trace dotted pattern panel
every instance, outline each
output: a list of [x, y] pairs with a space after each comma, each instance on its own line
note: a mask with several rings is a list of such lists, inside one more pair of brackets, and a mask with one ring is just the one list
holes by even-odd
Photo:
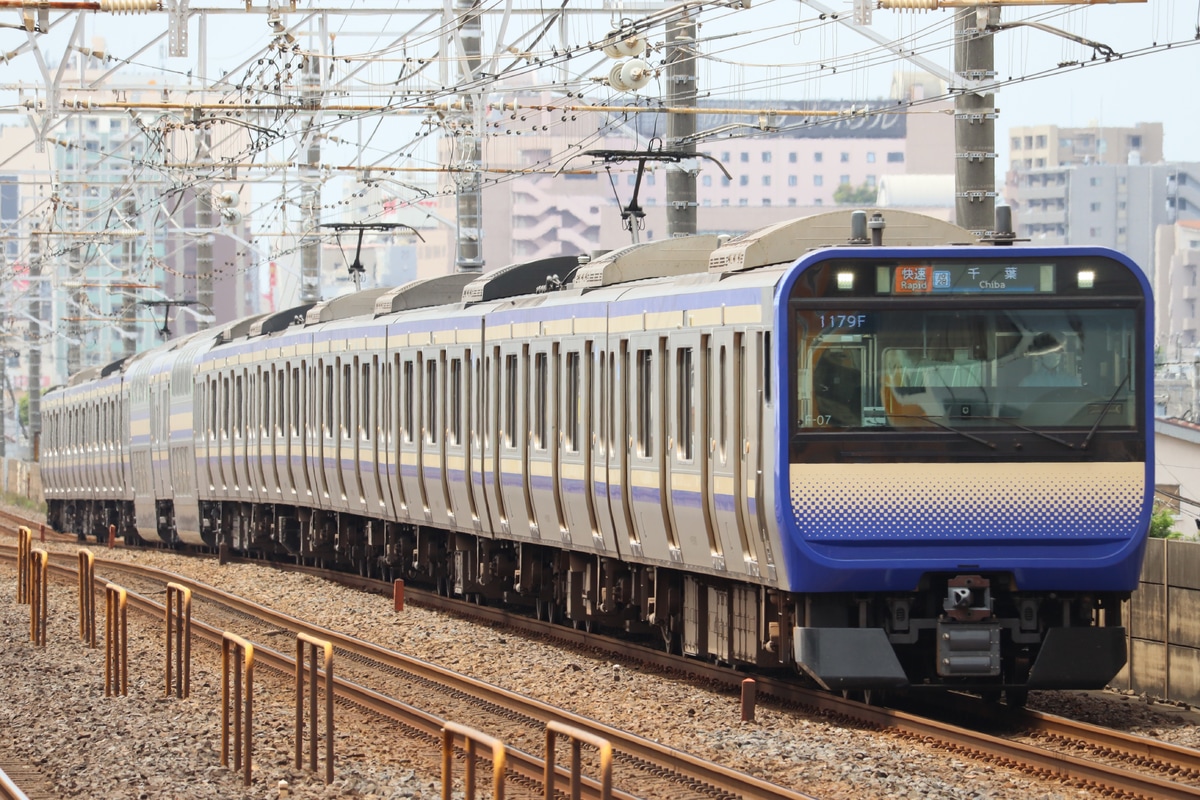
[[1145, 492], [1144, 464], [1133, 463], [965, 465], [961, 464], [795, 465], [791, 467], [791, 503], [801, 538], [810, 541], [913, 541], [1052, 538], [1105, 538], [1133, 535]]

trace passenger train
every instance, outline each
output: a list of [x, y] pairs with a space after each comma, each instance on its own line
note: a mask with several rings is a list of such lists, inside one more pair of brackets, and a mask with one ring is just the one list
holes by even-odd
[[401, 578], [479, 602], [512, 604], [569, 624], [623, 631], [700, 658], [760, 669], [794, 669], [831, 691], [970, 688], [1021, 702], [1028, 689], [1101, 687], [1127, 659], [1121, 604], [1136, 586], [1151, 512], [1151, 293], [1143, 271], [1120, 253], [1098, 248], [978, 245], [966, 230], [916, 214], [876, 211], [868, 236], [865, 212], [837, 212], [775, 225], [739, 237], [700, 235], [632, 245], [600, 255], [548, 258], [479, 275], [449, 275], [256, 316], [75, 375], [43, 400], [42, 472], [50, 524], [59, 529], [101, 537], [113, 523], [126, 541], [217, 548], [345, 567], [387, 579]]

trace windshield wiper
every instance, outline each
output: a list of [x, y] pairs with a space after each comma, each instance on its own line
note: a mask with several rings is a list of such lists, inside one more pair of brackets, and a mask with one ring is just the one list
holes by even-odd
[[1118, 395], [1129, 379], [1130, 375], [1128, 372], [1102, 408], [1095, 423], [1080, 446], [1080, 449], [1086, 450], [1106, 415], [1115, 402]]
[[997, 445], [994, 443], [940, 421], [936, 417], [924, 415], [914, 415], [888, 414], [889, 417], [901, 419], [916, 419], [929, 422], [940, 428], [954, 433], [983, 445], [991, 449], [996, 449]]
[[1055, 435], [1043, 431], [1028, 427], [1015, 421], [1013, 418], [996, 416], [972, 416], [971, 419], [978, 419], [1002, 422], [1026, 432], [1030, 433], [1061, 445], [1070, 449], [1076, 449], [1076, 445]]

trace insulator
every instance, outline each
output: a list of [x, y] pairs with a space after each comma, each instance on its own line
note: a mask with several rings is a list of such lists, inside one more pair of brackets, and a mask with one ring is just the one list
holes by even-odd
[[614, 30], [606, 37], [603, 52], [611, 58], [619, 58], [640, 55], [646, 48], [646, 39], [633, 31]]
[[99, 0], [100, 10], [115, 13], [143, 13], [161, 10], [161, 3], [157, 0]]
[[640, 59], [631, 59], [620, 66], [620, 82], [622, 91], [636, 91], [650, 82], [650, 66]]
[[935, 10], [940, 8], [940, 0], [881, 0], [880, 7], [886, 9], [911, 10]]

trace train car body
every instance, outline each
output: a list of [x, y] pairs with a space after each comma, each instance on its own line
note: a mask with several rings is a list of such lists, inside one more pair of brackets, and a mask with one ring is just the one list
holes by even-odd
[[54, 419], [71, 419], [100, 391], [129, 407], [126, 494], [102, 501], [91, 496], [74, 447], [48, 450], [50, 518], [56, 525], [91, 532], [80, 520], [119, 516], [125, 536], [337, 563], [367, 574], [404, 578], [477, 600], [526, 606], [549, 619], [626, 631], [691, 655], [748, 666], [794, 668], [828, 689], [972, 688], [1021, 696], [1029, 688], [1102, 686], [1126, 661], [1120, 604], [1136, 584], [1150, 512], [1150, 291], [1141, 270], [1118, 254], [1100, 249], [949, 246], [970, 236], [947, 224], [889, 210], [890, 246], [816, 247], [849, 233], [850, 214], [835, 214], [771, 227], [736, 239], [701, 236], [631, 246], [591, 260], [570, 257], [520, 264], [476, 278], [448, 276], [255, 318], [140, 357], [100, 383], [86, 380], [46, 399]]

